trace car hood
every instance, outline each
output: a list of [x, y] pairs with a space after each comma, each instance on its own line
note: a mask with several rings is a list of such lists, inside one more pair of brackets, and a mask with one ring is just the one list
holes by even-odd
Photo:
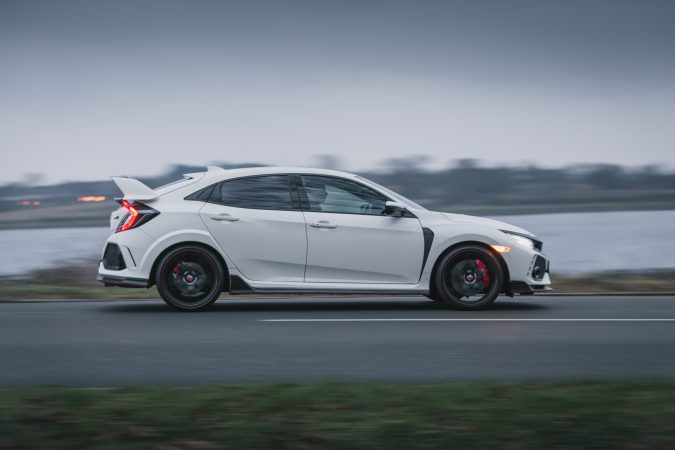
[[500, 230], [513, 232], [528, 235], [533, 237], [537, 237], [534, 234], [522, 228], [500, 221], [492, 219], [481, 217], [460, 214], [446, 213], [442, 213], [443, 216], [449, 220], [454, 222], [473, 223], [493, 227]]

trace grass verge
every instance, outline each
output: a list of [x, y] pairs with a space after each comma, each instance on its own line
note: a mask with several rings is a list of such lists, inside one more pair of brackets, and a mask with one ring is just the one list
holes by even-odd
[[[95, 281], [97, 266], [96, 262], [73, 262], [57, 268], [40, 269], [17, 277], [0, 277], [0, 301], [27, 299], [156, 299], [160, 296], [154, 287], [149, 289], [133, 289], [114, 287], [106, 287]], [[656, 292], [675, 292], [675, 270], [654, 270], [646, 272], [607, 272], [575, 276], [558, 275], [552, 274], [553, 285], [556, 293], [577, 293]]]
[[[75, 284], [67, 285], [49, 283], [23, 283], [0, 281], [0, 301], [33, 300], [48, 299], [52, 300], [73, 299], [158, 299], [159, 295], [155, 287], [148, 289], [132, 289], [91, 285], [79, 285]], [[578, 277], [556, 277], [553, 284], [555, 294], [576, 293], [626, 293], [630, 292], [641, 293], [675, 293], [675, 277], [659, 279], [639, 275], [623, 278], [613, 278], [606, 275], [589, 275]], [[228, 296], [225, 292], [221, 296]]]
[[0, 301], [28, 299], [128, 299], [160, 298], [155, 288], [147, 289], [134, 289], [115, 287], [107, 287], [96, 281], [96, 275], [98, 264], [94, 261], [73, 261], [59, 267], [38, 269], [19, 276], [10, 276], [0, 277]]
[[334, 383], [234, 385], [193, 388], [124, 388], [105, 390], [53, 388], [31, 388], [3, 391], [0, 400], [0, 448], [179, 449], [216, 448], [263, 449], [462, 449], [485, 448], [516, 449], [659, 449], [675, 447], [675, 381], [557, 382], [552, 381], [520, 382], [477, 381], [432, 384]]
[[72, 285], [25, 283], [21, 284], [15, 283], [0, 282], [0, 301], [27, 300], [50, 299], [56, 300], [67, 299], [156, 299], [160, 298], [158, 292], [154, 287], [149, 289], [132, 289], [116, 287], [95, 286], [85, 285], [84, 286]]
[[553, 285], [556, 293], [577, 293], [581, 292], [604, 293], [629, 292], [666, 292], [671, 293], [675, 292], [675, 270], [654, 270], [644, 272], [640, 271], [630, 272], [624, 271], [606, 272], [574, 276], [560, 276], [552, 275]]

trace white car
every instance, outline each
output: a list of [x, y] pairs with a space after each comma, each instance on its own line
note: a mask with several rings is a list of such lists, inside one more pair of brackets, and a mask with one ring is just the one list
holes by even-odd
[[550, 290], [547, 259], [542, 253], [542, 242], [525, 230], [499, 221], [471, 216], [430, 211], [403, 196], [357, 175], [322, 169], [265, 167], [227, 170], [210, 166], [206, 172], [187, 174], [183, 179], [154, 190], [132, 178], [112, 177], [122, 192], [121, 208], [111, 214], [111, 234], [105, 245], [96, 278], [107, 285], [146, 288], [156, 285], [161, 296], [167, 304], [180, 310], [199, 310], [209, 307], [225, 290], [231, 294], [262, 293], [323, 293], [420, 294], [458, 309], [479, 309], [487, 307], [502, 293], [512, 296]]

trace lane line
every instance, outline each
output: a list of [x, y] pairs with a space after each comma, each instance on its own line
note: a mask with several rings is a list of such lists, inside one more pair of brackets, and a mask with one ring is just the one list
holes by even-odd
[[351, 319], [347, 318], [311, 318], [307, 319], [258, 319], [259, 322], [675, 322], [675, 318], [355, 318]]

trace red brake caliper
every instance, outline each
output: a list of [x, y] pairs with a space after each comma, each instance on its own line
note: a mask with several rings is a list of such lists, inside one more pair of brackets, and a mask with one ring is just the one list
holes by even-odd
[[182, 262], [178, 262], [172, 270], [173, 274], [177, 274], [180, 269], [182, 266]]
[[485, 285], [489, 285], [490, 279], [489, 273], [485, 264], [482, 260], [478, 259], [476, 259], [476, 265], [478, 269], [482, 274], [482, 281]]

